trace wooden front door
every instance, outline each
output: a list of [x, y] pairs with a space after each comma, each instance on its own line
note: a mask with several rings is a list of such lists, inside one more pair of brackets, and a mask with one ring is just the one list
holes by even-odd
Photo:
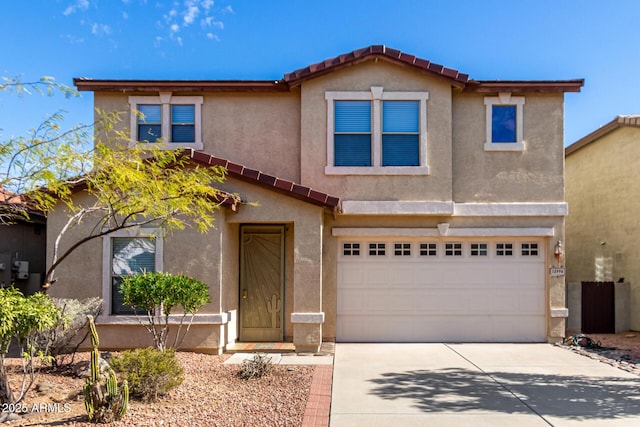
[[240, 332], [239, 337], [241, 341], [282, 341], [283, 337], [284, 277], [284, 226], [241, 226], [240, 264]]

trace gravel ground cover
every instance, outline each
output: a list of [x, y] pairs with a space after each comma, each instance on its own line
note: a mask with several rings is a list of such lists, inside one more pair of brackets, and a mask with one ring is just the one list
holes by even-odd
[[594, 346], [587, 346], [559, 344], [562, 347], [575, 352], [611, 365], [640, 376], [640, 332], [629, 331], [616, 334], [584, 334], [598, 345]]
[[[314, 368], [310, 366], [274, 366], [271, 374], [259, 379], [243, 380], [237, 377], [240, 365], [222, 365], [229, 355], [210, 355], [182, 352], [176, 354], [185, 372], [185, 382], [155, 403], [143, 403], [132, 401], [123, 419], [109, 426], [190, 426], [301, 426]], [[32, 389], [22, 403], [28, 414], [19, 420], [1, 424], [3, 426], [96, 426], [87, 422], [81, 390], [84, 380], [73, 375], [69, 372], [61, 373], [48, 369], [40, 372]], [[16, 388], [20, 377], [17, 373], [19, 359], [12, 359], [11, 363], [16, 374], [10, 376]], [[79, 371], [78, 367], [88, 359], [88, 354], [79, 354], [76, 358], [75, 368]]]

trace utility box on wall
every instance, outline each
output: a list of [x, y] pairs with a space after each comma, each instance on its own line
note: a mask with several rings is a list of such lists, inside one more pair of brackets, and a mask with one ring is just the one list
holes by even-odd
[[13, 268], [16, 273], [16, 279], [19, 280], [28, 280], [29, 278], [29, 262], [27, 261], [22, 261], [16, 260], [15, 262], [14, 260]]

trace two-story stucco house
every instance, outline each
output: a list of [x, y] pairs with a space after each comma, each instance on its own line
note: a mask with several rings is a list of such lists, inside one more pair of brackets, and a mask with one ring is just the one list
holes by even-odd
[[[239, 341], [292, 341], [297, 351], [316, 351], [322, 341], [361, 342], [423, 342], [436, 341], [539, 342], [559, 340], [565, 334], [565, 278], [549, 276], [549, 268], [557, 263], [553, 250], [562, 239], [567, 208], [564, 198], [563, 93], [579, 91], [584, 81], [477, 81], [457, 71], [384, 46], [370, 46], [287, 73], [280, 81], [171, 81], [75, 79], [79, 91], [93, 91], [96, 107], [105, 110], [140, 110], [145, 118], [131, 114], [126, 124], [134, 142], [162, 136], [170, 147], [187, 147], [198, 165], [224, 165], [229, 172], [222, 189], [239, 195], [246, 204], [219, 211], [216, 230], [203, 235], [189, 229], [167, 236], [156, 229], [157, 239], [133, 235], [114, 235], [90, 243], [58, 269], [59, 282], [50, 290], [53, 295], [103, 296], [105, 306], [99, 324], [102, 345], [113, 348], [146, 345], [147, 336], [121, 309], [114, 284], [132, 252], [146, 257], [149, 268], [194, 276], [208, 284], [213, 301], [199, 315], [183, 347], [216, 353]], [[52, 213], [48, 231], [53, 234], [62, 220]]]

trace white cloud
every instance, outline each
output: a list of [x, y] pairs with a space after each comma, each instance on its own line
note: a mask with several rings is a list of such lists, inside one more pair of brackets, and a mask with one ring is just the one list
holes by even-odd
[[89, 0], [76, 0], [73, 4], [68, 6], [63, 12], [63, 15], [67, 16], [79, 10], [81, 11], [85, 11], [89, 8], [90, 2], [89, 4]]
[[105, 24], [94, 23], [91, 30], [92, 34], [100, 36], [105, 35], [107, 35], [111, 33], [111, 28], [109, 25]]
[[192, 24], [199, 13], [199, 9], [198, 7], [194, 5], [189, 5], [191, 6], [188, 6], [185, 12], [183, 17], [184, 23], [185, 25], [189, 25]]
[[171, 31], [174, 32], [174, 33], [179, 31], [180, 30], [180, 26], [177, 24], [172, 24], [170, 27]]
[[201, 5], [204, 9], [208, 11], [214, 4], [214, 1], [212, 0], [203, 0], [201, 3]]

